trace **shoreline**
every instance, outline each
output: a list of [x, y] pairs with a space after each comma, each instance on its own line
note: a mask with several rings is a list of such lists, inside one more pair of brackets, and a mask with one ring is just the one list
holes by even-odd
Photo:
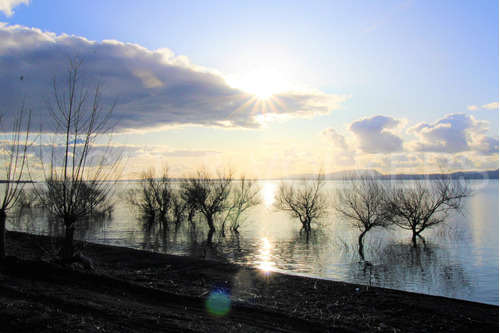
[[[62, 266], [51, 263], [58, 239], [15, 232], [6, 232], [7, 253], [20, 259], [4, 263], [0, 268], [0, 321], [11, 324], [7, 327], [12, 330], [63, 331], [72, 330], [117, 332], [136, 331], [247, 331], [252, 332], [273, 331], [318, 331], [373, 332], [458, 331], [483, 330], [487, 332], [498, 332], [499, 306], [482, 303], [376, 287], [371, 287], [336, 281], [274, 272], [264, 273], [258, 269], [239, 265], [164, 254], [122, 247], [82, 242], [75, 242], [85, 255], [93, 259], [96, 267], [94, 272], [85, 271], [77, 264]], [[22, 320], [29, 314], [30, 321]]]

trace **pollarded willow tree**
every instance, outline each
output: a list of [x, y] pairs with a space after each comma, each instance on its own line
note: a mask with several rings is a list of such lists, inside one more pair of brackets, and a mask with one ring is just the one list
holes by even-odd
[[168, 226], [169, 212], [174, 209], [174, 191], [172, 187], [172, 181], [168, 173], [168, 168], [164, 168], [158, 177], [154, 169], [149, 169], [140, 173], [139, 187], [131, 190], [128, 194], [127, 201], [140, 212], [145, 221], [149, 225], [159, 222], [161, 227], [167, 230]]
[[363, 239], [367, 232], [374, 228], [384, 228], [391, 225], [391, 218], [389, 210], [387, 208], [387, 192], [383, 182], [370, 176], [365, 176], [355, 177], [343, 180], [339, 189], [336, 190], [334, 194], [333, 207], [339, 216], [346, 218], [349, 223], [361, 232], [358, 238], [358, 243], [359, 253], [362, 259], [364, 259], [364, 246]]
[[296, 183], [281, 183], [274, 197], [274, 201], [273, 206], [278, 209], [288, 212], [292, 218], [299, 219], [302, 225], [302, 229], [308, 234], [312, 229], [312, 222], [325, 216], [327, 212], [327, 208], [326, 195], [322, 190], [325, 184], [325, 177], [323, 173], [319, 173], [314, 179], [302, 179]]
[[229, 222], [229, 227], [231, 231], [238, 233], [238, 230], [245, 218], [245, 214], [253, 207], [260, 203], [260, 196], [259, 198], [260, 189], [254, 180], [248, 180], [243, 174], [232, 188], [227, 209], [227, 213], [222, 224], [222, 232], [225, 231], [226, 222]]
[[387, 209], [391, 216], [391, 222], [403, 229], [412, 231], [412, 242], [416, 246], [417, 237], [421, 237], [421, 233], [425, 230], [441, 224], [451, 216], [456, 213], [462, 211], [465, 204], [464, 200], [472, 194], [472, 190], [468, 182], [464, 180], [457, 180], [445, 175], [441, 175], [432, 177], [428, 179], [419, 179], [412, 181], [399, 181], [391, 191], [387, 199]]
[[105, 107], [102, 101], [103, 87], [101, 80], [88, 80], [82, 59], [69, 59], [68, 69], [61, 81], [56, 73], [52, 78], [51, 93], [45, 102], [52, 118], [50, 135], [40, 136], [52, 138], [48, 145], [43, 141], [40, 147], [51, 147], [41, 152], [40, 158], [44, 173], [45, 187], [39, 191], [44, 206], [54, 215], [64, 221], [65, 235], [59, 258], [64, 262], [81, 261], [91, 267], [89, 260], [74, 251], [74, 231], [83, 220], [89, 218], [96, 211], [109, 208], [109, 194], [114, 183], [110, 181], [118, 178], [120, 152], [113, 148], [109, 141], [103, 142], [111, 133], [114, 125], [111, 121], [115, 103]]
[[[0, 142], [0, 158], [1, 170], [0, 177], [4, 182], [0, 199], [0, 259], [4, 258], [6, 254], [5, 241], [5, 232], [7, 216], [7, 212], [16, 204], [22, 191], [27, 172], [28, 154], [28, 150], [31, 145], [30, 136], [30, 128], [31, 112], [26, 112], [24, 102], [17, 116], [12, 121], [12, 129]], [[3, 120], [0, 114], [0, 124]]]
[[214, 176], [205, 169], [200, 169], [194, 174], [184, 179], [180, 184], [182, 197], [187, 205], [204, 216], [211, 233], [216, 231], [215, 223], [218, 216], [228, 209], [230, 193], [231, 193], [231, 184], [234, 178], [234, 174], [231, 170], [223, 171], [218, 170]]

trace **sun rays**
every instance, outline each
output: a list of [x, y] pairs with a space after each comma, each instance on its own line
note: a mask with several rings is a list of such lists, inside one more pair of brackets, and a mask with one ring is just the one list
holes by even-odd
[[234, 80], [233, 85], [237, 87], [243, 91], [253, 95], [259, 100], [265, 101], [271, 99], [274, 95], [284, 91], [292, 89], [292, 87], [288, 79], [279, 71], [272, 67], [261, 67], [263, 68], [258, 68], [246, 74], [241, 78]]

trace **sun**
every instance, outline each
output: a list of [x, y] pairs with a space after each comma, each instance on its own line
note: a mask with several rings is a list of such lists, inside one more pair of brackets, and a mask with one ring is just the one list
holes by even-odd
[[283, 74], [273, 68], [259, 68], [248, 73], [234, 83], [234, 86], [246, 92], [254, 95], [259, 99], [265, 100], [270, 98], [275, 94], [291, 89], [289, 82]]

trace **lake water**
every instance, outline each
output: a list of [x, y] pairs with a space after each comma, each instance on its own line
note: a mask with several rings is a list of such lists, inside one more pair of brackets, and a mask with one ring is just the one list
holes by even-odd
[[[143, 223], [123, 200], [118, 199], [111, 220], [99, 227], [77, 235], [81, 239], [93, 242], [143, 249], [171, 254], [195, 256], [210, 259], [225, 260], [270, 270], [415, 292], [469, 300], [498, 305], [499, 299], [498, 242], [499, 238], [499, 195], [498, 180], [472, 181], [475, 188], [474, 196], [468, 198], [464, 215], [455, 215], [443, 225], [422, 232], [425, 242], [414, 248], [411, 242], [411, 232], [397, 228], [388, 231], [372, 229], [365, 238], [365, 260], [361, 260], [357, 250], [357, 240], [358, 232], [333, 214], [323, 220], [321, 225], [308, 237], [300, 233], [301, 223], [293, 220], [284, 212], [275, 210], [272, 205], [275, 191], [279, 185], [279, 181], [260, 181], [262, 203], [252, 209], [238, 235], [228, 232], [225, 236], [215, 235], [211, 246], [207, 245], [207, 229], [203, 220], [198, 221], [194, 226], [186, 222], [177, 232], [171, 231], [167, 234], [149, 232], [143, 227]], [[44, 212], [38, 212], [35, 218], [23, 216], [9, 219], [8, 229], [39, 234], [55, 234], [59, 229]], [[115, 192], [120, 193], [136, 185], [133, 183], [118, 183]], [[325, 187], [328, 192], [334, 190], [340, 183], [330, 180]]]

